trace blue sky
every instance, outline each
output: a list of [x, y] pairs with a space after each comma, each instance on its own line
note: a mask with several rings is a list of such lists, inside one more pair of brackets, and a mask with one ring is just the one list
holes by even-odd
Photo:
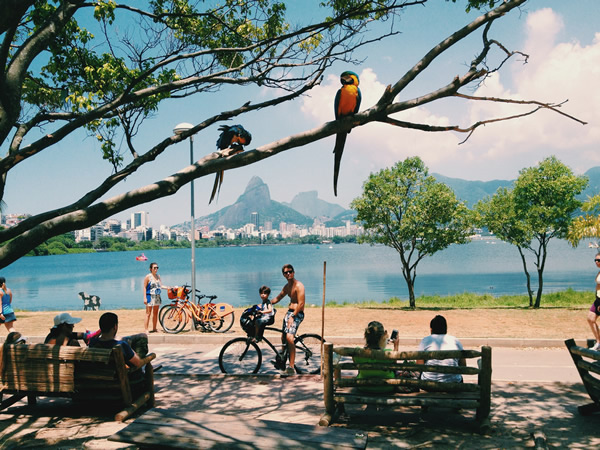
[[[428, 133], [406, 130], [382, 124], [372, 124], [353, 130], [348, 138], [341, 167], [337, 197], [333, 196], [332, 182], [334, 137], [284, 153], [244, 168], [227, 171], [218, 202], [208, 205], [213, 176], [202, 178], [195, 181], [196, 217], [212, 213], [235, 202], [253, 176], [260, 176], [269, 186], [273, 200], [290, 202], [296, 193], [317, 190], [321, 199], [348, 207], [352, 199], [360, 195], [363, 183], [369, 174], [411, 156], [420, 156], [432, 172], [470, 180], [515, 179], [522, 168], [533, 166], [546, 156], [555, 155], [579, 174], [600, 163], [600, 91], [596, 86], [600, 77], [600, 2], [596, 0], [531, 0], [519, 11], [514, 11], [493, 26], [491, 36], [509, 47], [530, 54], [529, 62], [524, 65], [516, 59], [474, 93], [481, 95], [553, 102], [569, 101], [561, 109], [589, 123], [585, 126], [557, 114], [545, 111], [517, 121], [491, 124], [481, 128], [464, 144], [458, 145], [466, 136], [455, 133]], [[355, 56], [366, 61], [357, 67], [337, 66], [330, 71], [321, 85], [302, 98], [288, 104], [235, 119], [253, 133], [252, 148], [313, 128], [333, 119], [333, 99], [339, 86], [339, 73], [350, 68], [360, 75], [364, 109], [374, 104], [387, 84], [394, 83], [432, 47], [475, 17], [477, 13], [465, 14], [463, 5], [439, 1], [406, 11], [399, 23], [402, 34], [360, 50]], [[37, 213], [72, 202], [110, 174], [111, 168], [102, 160], [96, 140], [78, 134], [20, 165], [9, 174], [5, 200], [8, 213]], [[270, 94], [261, 89], [252, 87], [236, 87], [206, 96], [165, 103], [155, 118], [146, 123], [136, 142], [140, 148], [148, 147], [172, 134], [173, 127], [180, 122], [197, 123], [218, 112], [236, 107], [248, 100], [258, 102]], [[462, 100], [448, 100], [441, 103], [398, 115], [398, 119], [466, 126], [475, 121], [524, 110], [504, 105], [475, 104]], [[454, 48], [442, 59], [429, 67], [400, 98], [407, 99], [444, 85], [462, 72], [479, 49], [477, 35]], [[185, 142], [172, 147], [159, 158], [156, 164], [133, 175], [111, 192], [110, 196], [157, 181], [187, 166], [189, 162], [189, 144]], [[133, 209], [149, 211], [151, 224], [155, 227], [189, 221], [190, 187], [185, 185], [176, 195]], [[214, 151], [218, 133], [216, 125], [195, 136], [194, 151], [196, 159]], [[298, 7], [298, 1], [290, 7], [304, 22], [311, 19], [312, 10]], [[120, 219], [128, 218], [130, 211], [115, 216]]]

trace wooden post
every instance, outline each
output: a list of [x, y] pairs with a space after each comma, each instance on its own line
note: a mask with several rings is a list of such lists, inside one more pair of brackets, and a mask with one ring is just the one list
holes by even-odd
[[118, 345], [112, 348], [112, 355], [114, 359], [118, 379], [123, 400], [123, 402], [126, 406], [130, 406], [133, 401], [131, 390], [128, 378], [128, 370], [126, 366], [122, 349], [120, 345]]
[[323, 372], [322, 370], [323, 377], [324, 395], [323, 395], [325, 406], [325, 413], [321, 418], [319, 422], [319, 426], [329, 426], [332, 421], [335, 410], [335, 404], [333, 398], [333, 375], [332, 371], [333, 357], [333, 343], [324, 343], [324, 352], [322, 353], [323, 359]]
[[323, 374], [323, 370], [324, 364], [323, 360], [324, 342], [325, 339], [324, 334], [325, 309], [326, 289], [326, 261], [324, 261], [323, 266], [323, 287], [322, 310], [322, 315], [321, 338], [321, 374]]
[[487, 346], [483, 346], [481, 351], [482, 355], [480, 372], [478, 378], [478, 383], [480, 387], [480, 405], [477, 410], [476, 417], [480, 424], [484, 423], [489, 416], [491, 407], [491, 389], [492, 367], [492, 356], [491, 347]]

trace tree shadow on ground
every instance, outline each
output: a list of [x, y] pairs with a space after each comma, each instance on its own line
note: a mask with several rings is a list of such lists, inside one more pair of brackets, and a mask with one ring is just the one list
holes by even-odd
[[598, 417], [578, 415], [577, 406], [591, 402], [581, 385], [554, 383], [494, 383], [492, 390], [491, 430], [485, 435], [479, 433], [474, 411], [463, 410], [457, 411], [446, 408], [430, 408], [426, 413], [417, 407], [371, 409], [356, 405], [350, 405], [334, 426], [359, 429], [369, 433], [369, 447], [403, 446], [425, 448], [525, 448], [534, 446], [534, 435], [541, 436], [549, 447], [580, 448], [599, 448], [600, 438], [597, 432]]
[[[492, 384], [491, 432], [485, 435], [479, 434], [473, 411], [467, 410], [456, 411], [433, 407], [423, 414], [419, 408], [407, 408], [366, 410], [360, 406], [348, 407], [345, 415], [333, 426], [351, 429], [368, 434], [368, 448], [410, 447], [429, 448], [520, 448], [533, 447], [532, 433], [544, 436], [548, 447], [581, 448], [600, 448], [600, 436], [597, 432], [599, 416], [580, 416], [576, 407], [591, 402], [581, 384], [500, 382]], [[185, 376], [157, 376], [156, 383], [157, 407], [170, 413], [194, 411], [299, 424], [316, 425], [324, 412], [323, 385], [318, 376], [298, 376], [287, 378], [275, 376], [253, 376], [203, 375]], [[78, 404], [67, 399], [40, 398], [36, 406], [29, 406], [24, 402], [20, 402], [0, 413], [0, 439], [3, 449], [21, 447], [74, 448], [81, 447], [109, 448], [113, 444], [106, 439], [134, 420], [139, 414], [125, 424], [112, 421], [114, 411], [100, 411], [93, 405]]]
[[[119, 411], [112, 405], [93, 405], [64, 398], [52, 398], [42, 397], [37, 400], [37, 405], [28, 406], [25, 400], [18, 402], [0, 413], [0, 441], [2, 450], [21, 448], [85, 448], [84, 443], [93, 440], [105, 440], [125, 425], [114, 421], [114, 414]], [[147, 410], [142, 407], [141, 412]]]

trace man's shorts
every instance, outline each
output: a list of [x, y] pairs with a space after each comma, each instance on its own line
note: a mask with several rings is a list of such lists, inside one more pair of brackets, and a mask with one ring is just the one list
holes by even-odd
[[283, 332], [287, 334], [295, 335], [300, 324], [304, 318], [304, 314], [302, 311], [294, 316], [292, 324], [290, 327], [287, 326], [289, 318], [295, 312], [289, 309], [284, 317], [283, 322]]

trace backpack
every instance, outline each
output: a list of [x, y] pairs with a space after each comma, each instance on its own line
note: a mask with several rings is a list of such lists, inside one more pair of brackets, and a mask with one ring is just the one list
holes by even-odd
[[244, 310], [240, 318], [240, 324], [242, 328], [246, 333], [250, 337], [254, 336], [255, 332], [256, 305], [251, 307]]

